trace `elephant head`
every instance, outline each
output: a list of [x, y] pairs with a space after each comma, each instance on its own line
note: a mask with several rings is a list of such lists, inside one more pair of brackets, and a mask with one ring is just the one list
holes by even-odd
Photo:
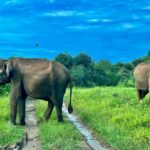
[[12, 67], [10, 61], [5, 61], [7, 60], [0, 59], [0, 85], [2, 85], [10, 82], [10, 74], [12, 70]]

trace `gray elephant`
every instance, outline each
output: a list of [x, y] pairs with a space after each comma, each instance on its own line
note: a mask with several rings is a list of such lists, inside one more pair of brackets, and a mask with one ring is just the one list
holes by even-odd
[[137, 90], [138, 98], [140, 100], [144, 98], [149, 92], [150, 88], [150, 62], [144, 62], [146, 63], [142, 63], [137, 66], [134, 71], [135, 82]]
[[54, 106], [56, 107], [58, 121], [63, 121], [62, 112], [62, 107], [63, 99], [66, 89], [67, 85], [70, 84], [70, 99], [69, 103], [68, 108], [69, 113], [72, 113], [73, 109], [71, 105], [72, 85], [71, 78], [69, 73], [67, 69], [61, 64], [57, 62], [53, 61], [49, 61], [45, 59], [35, 59], [15, 58], [11, 58], [7, 60], [0, 59], [0, 85], [8, 83], [11, 83], [11, 88], [10, 109], [10, 119], [11, 123], [15, 125], [16, 123], [16, 119], [17, 109], [18, 107], [19, 119], [19, 124], [21, 125], [25, 125], [25, 103], [27, 96], [32, 97], [38, 99], [42, 99], [48, 101], [48, 104], [47, 109], [44, 116], [47, 121], [50, 117]]

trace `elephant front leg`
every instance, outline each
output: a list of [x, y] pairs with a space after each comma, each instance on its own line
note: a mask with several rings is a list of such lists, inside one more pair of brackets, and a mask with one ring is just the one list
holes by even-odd
[[19, 125], [25, 125], [25, 99], [19, 99], [19, 106], [18, 110], [19, 116]]
[[18, 102], [21, 97], [21, 89], [20, 84], [16, 83], [12, 83], [11, 91], [10, 106], [10, 123], [14, 125], [16, 125], [16, 118], [17, 112]]
[[17, 109], [18, 102], [18, 98], [16, 98], [12, 96], [10, 102], [10, 123], [14, 125], [16, 125], [16, 121]]

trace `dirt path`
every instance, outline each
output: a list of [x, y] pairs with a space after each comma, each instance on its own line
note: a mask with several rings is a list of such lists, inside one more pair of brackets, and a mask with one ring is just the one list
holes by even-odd
[[106, 147], [99, 143], [99, 141], [98, 141], [93, 137], [91, 132], [87, 129], [85, 125], [77, 119], [77, 116], [73, 115], [68, 113], [68, 111], [65, 106], [64, 104], [63, 107], [63, 111], [64, 113], [67, 117], [75, 126], [78, 130], [85, 138], [86, 143], [89, 145], [89, 149], [98, 150], [108, 150]]
[[39, 133], [38, 126], [35, 113], [35, 102], [37, 102], [31, 99], [28, 99], [26, 102], [26, 125], [27, 139], [27, 143], [23, 149], [24, 150], [41, 150], [41, 145], [39, 139]]
[[[41, 144], [39, 140], [39, 131], [37, 122], [35, 112], [35, 102], [37, 102], [33, 99], [28, 99], [26, 103], [26, 125], [27, 139], [27, 143], [23, 148], [23, 150], [42, 150], [41, 148]], [[92, 134], [81, 121], [78, 120], [77, 116], [73, 115], [68, 113], [68, 111], [65, 106], [64, 104], [63, 107], [63, 111], [64, 113], [67, 117], [75, 126], [82, 135], [84, 136], [85, 140], [80, 143], [79, 146], [80, 147], [85, 150], [108, 150], [108, 149], [97, 141], [92, 135]]]

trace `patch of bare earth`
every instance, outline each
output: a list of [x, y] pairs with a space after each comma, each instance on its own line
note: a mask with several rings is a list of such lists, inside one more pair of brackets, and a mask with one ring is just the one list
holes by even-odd
[[26, 144], [23, 148], [23, 150], [41, 150], [41, 146], [39, 138], [39, 132], [38, 125], [35, 112], [35, 103], [36, 101], [32, 99], [28, 99], [26, 103], [26, 126], [27, 138], [27, 142]]

